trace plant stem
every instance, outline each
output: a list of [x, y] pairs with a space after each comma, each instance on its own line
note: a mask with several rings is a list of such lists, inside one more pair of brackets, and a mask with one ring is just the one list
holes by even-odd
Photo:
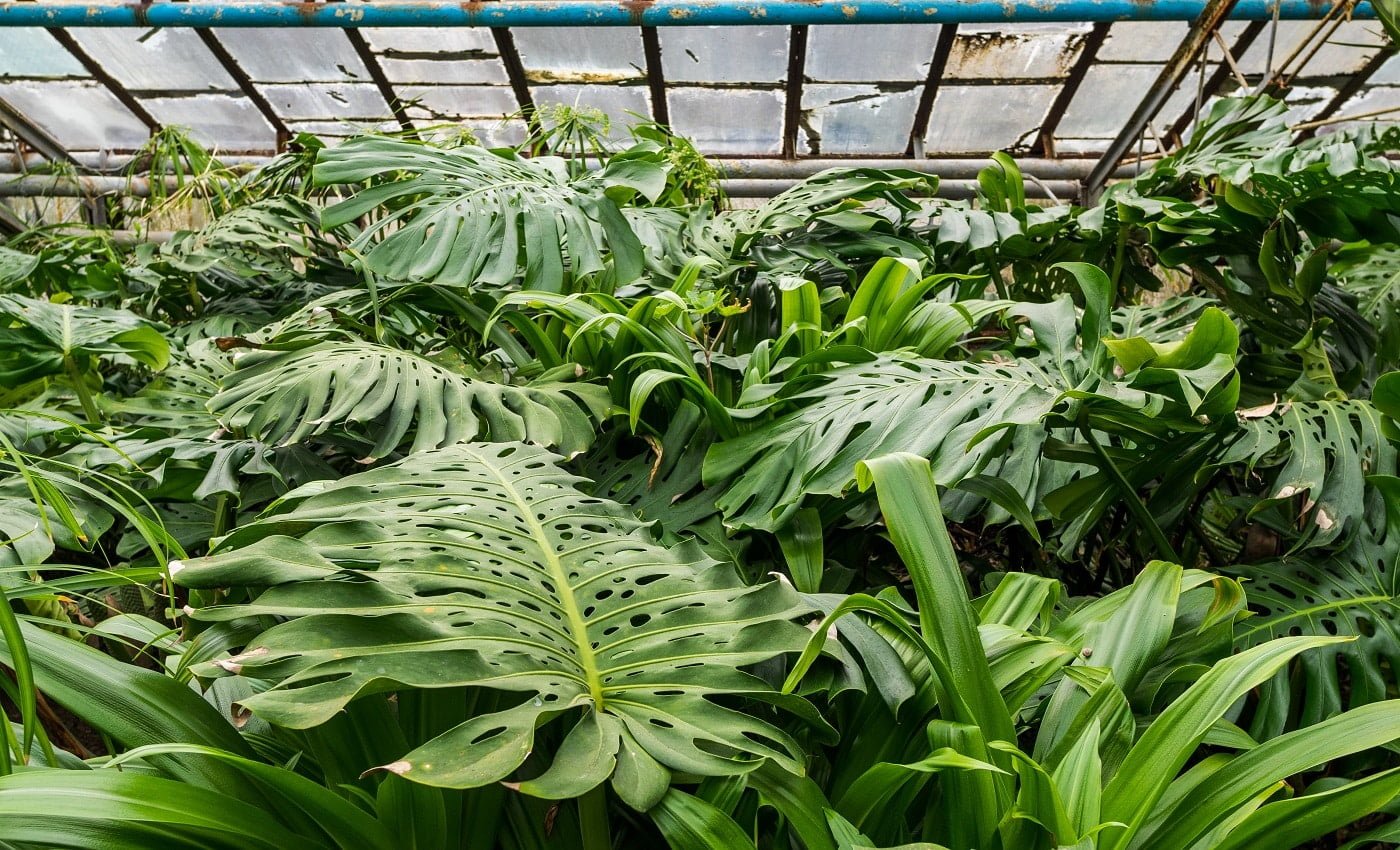
[[94, 399], [84, 380], [84, 376], [71, 356], [64, 356], [64, 363], [65, 370], [81, 405], [85, 415], [89, 419], [89, 424], [96, 425], [101, 423], [102, 417]]
[[226, 493], [217, 495], [213, 510], [213, 519], [212, 538], [222, 537], [228, 532], [232, 524], [232, 516], [229, 495]]
[[1179, 557], [1156, 522], [1151, 512], [1139, 497], [1135, 489], [1126, 479], [1093, 435], [1092, 429], [1088, 426], [1087, 414], [1081, 413], [1078, 422], [1078, 429], [1100, 461], [1100, 468], [1109, 478], [1119, 492], [1129, 510], [1149, 535], [1158, 553], [1159, 557], [1172, 563], [1180, 563]]
[[582, 847], [586, 850], [611, 850], [611, 845], [606, 800], [606, 785], [600, 784], [577, 799]]

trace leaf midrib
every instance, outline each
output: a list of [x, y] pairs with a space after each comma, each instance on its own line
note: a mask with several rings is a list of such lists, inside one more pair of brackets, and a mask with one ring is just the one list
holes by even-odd
[[545, 565], [558, 589], [555, 595], [564, 610], [581, 667], [596, 709], [601, 711], [604, 703], [601, 679], [595, 654], [588, 635], [586, 622], [573, 596], [571, 583], [543, 527], [521, 495], [495, 465], [476, 454], [481, 464], [497, 481], [530, 529], [541, 552]]

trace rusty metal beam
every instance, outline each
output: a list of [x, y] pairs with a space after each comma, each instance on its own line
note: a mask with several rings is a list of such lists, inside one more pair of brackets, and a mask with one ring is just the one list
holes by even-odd
[[796, 146], [801, 120], [801, 109], [808, 36], [808, 28], [805, 24], [791, 27], [790, 34], [787, 77], [785, 87], [785, 107], [782, 143], [782, 154], [784, 158], [791, 159], [797, 156]]
[[7, 128], [18, 140], [38, 153], [48, 162], [62, 162], [74, 165], [79, 165], [77, 158], [45, 130], [32, 123], [24, 114], [3, 99], [0, 99], [0, 124]]
[[201, 40], [223, 69], [234, 79], [243, 95], [250, 101], [274, 130], [276, 138], [276, 148], [278, 152], [284, 151], [292, 135], [289, 129], [283, 120], [247, 73], [217, 37], [211, 29], [199, 29], [197, 32]]
[[940, 27], [931, 60], [928, 73], [915, 113], [906, 150], [906, 157], [922, 157], [924, 142], [938, 88], [941, 81], [957, 35], [957, 24], [945, 24]]
[[346, 29], [345, 33], [355, 51], [366, 68], [372, 80], [396, 121], [406, 135], [415, 136], [415, 127], [403, 103], [397, 96], [391, 83], [384, 72], [375, 54], [358, 29]]
[[[1230, 47], [1230, 51], [1237, 59], [1242, 58], [1268, 25], [1265, 21], [1253, 21], [1248, 24]], [[1223, 61], [1205, 82], [1204, 98], [1208, 99], [1222, 90], [1227, 81], [1233, 78], [1228, 62]], [[1187, 107], [1168, 130], [1167, 140], [1170, 144], [1173, 139], [1179, 140], [1195, 118], [1195, 103]]]
[[495, 28], [491, 30], [499, 55], [504, 66], [513, 92], [531, 135], [535, 135], [537, 128], [536, 111], [525, 70], [511, 31], [507, 28]]
[[85, 51], [72, 35], [61, 28], [51, 27], [47, 30], [88, 72], [91, 76], [105, 87], [134, 115], [154, 134], [161, 128], [161, 124], [130, 91], [106, 71], [104, 67]]
[[1136, 142], [1187, 73], [1214, 33], [1230, 14], [1239, 0], [1208, 0], [1204, 9], [1191, 26], [1183, 40], [1085, 181], [1081, 198], [1088, 204], [1095, 201], [1120, 161]]
[[663, 67], [659, 34], [656, 28], [651, 26], [640, 27], [645, 59], [647, 81], [650, 94], [653, 120], [658, 124], [666, 127], [670, 124], [668, 100]]
[[1080, 53], [1042, 123], [1034, 150], [1036, 154], [1053, 158], [1056, 154], [1054, 144], [1056, 133], [1065, 113], [1074, 99], [1089, 69], [1095, 61], [1098, 53], [1109, 34], [1110, 24], [1098, 23], [1093, 25]]

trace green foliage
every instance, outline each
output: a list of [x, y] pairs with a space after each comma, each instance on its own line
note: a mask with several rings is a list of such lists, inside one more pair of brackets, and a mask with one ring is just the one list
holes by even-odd
[[182, 213], [199, 222], [162, 244], [119, 245], [105, 229], [35, 229], [0, 247], [0, 665], [0, 842], [12, 847], [271, 847], [600, 850], [617, 847], [1016, 850], [1203, 850], [1399, 844], [1400, 625], [1400, 341], [1396, 323], [1400, 206], [1391, 135], [1346, 131], [1295, 144], [1282, 103], [1260, 97], [1218, 100], [1189, 140], [1090, 207], [1029, 203], [1020, 167], [1000, 153], [980, 172], [973, 200], [940, 200], [934, 176], [856, 167], [823, 172], [752, 209], [726, 209], [716, 167], [668, 129], [645, 123], [617, 133], [605, 116], [571, 106], [535, 111], [521, 149], [483, 150], [466, 127], [352, 139], [332, 149], [305, 135], [262, 170], [238, 175], [179, 131], [163, 131], [140, 156], [160, 196], [107, 204], [114, 228], [160, 231]]

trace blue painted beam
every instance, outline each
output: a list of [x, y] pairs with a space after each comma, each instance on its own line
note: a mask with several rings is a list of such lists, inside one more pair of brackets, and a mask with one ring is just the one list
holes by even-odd
[[[196, 0], [192, 2], [41, 2], [0, 2], [0, 26], [87, 27], [453, 27], [771, 25], [1175, 21], [1194, 21], [1205, 6], [1204, 0], [951, 0], [585, 0], [496, 0], [492, 2], [422, 2], [403, 0], [362, 3], [235, 2]], [[1282, 20], [1319, 19], [1331, 5], [1323, 0], [1239, 0], [1230, 18], [1237, 20], [1270, 20], [1277, 2]], [[1356, 18], [1374, 18], [1371, 2], [1360, 2], [1351, 15]]]

